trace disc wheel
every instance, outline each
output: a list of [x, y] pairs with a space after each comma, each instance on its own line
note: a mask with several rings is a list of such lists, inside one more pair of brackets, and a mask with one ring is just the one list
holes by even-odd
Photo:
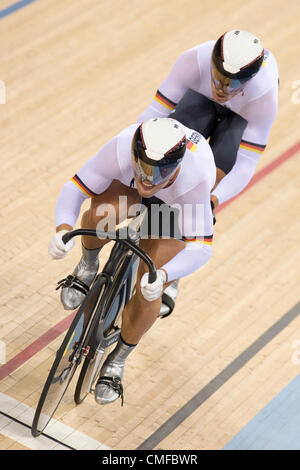
[[90, 337], [91, 324], [98, 299], [106, 282], [106, 278], [102, 278], [98, 276], [91, 289], [78, 310], [73, 320], [57, 353], [41, 394], [34, 417], [31, 430], [34, 437], [40, 435], [49, 423], [61, 401], [72, 379], [77, 368], [90, 349], [89, 341]]
[[75, 372], [81, 358], [81, 351], [78, 350], [77, 343], [83, 331], [84, 317], [84, 312], [79, 310], [76, 315], [57, 353], [42, 392], [37, 406], [32, 425], [32, 433], [35, 438], [41, 434], [53, 416], [67, 389]]

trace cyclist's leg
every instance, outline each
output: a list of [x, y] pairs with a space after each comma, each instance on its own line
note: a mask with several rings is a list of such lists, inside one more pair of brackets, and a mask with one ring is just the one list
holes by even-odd
[[[137, 278], [136, 292], [124, 309], [122, 317], [122, 325], [120, 338], [115, 348], [105, 361], [101, 369], [100, 378], [96, 386], [95, 394], [95, 398], [98, 404], [106, 404], [115, 401], [122, 393], [122, 389], [121, 382], [123, 377], [125, 362], [128, 356], [134, 349], [142, 337], [151, 327], [157, 318], [161, 305], [161, 298], [151, 302], [147, 301], [143, 296], [140, 287], [140, 282], [143, 275], [147, 270], [143, 262], [140, 262]], [[150, 240], [141, 240], [141, 246], [152, 259], [158, 269], [179, 253], [185, 246], [184, 242], [173, 239], [164, 239]]]
[[[122, 326], [121, 334], [124, 340], [130, 344], [136, 344], [146, 332], [154, 323], [157, 317], [161, 304], [161, 298], [155, 301], [151, 302], [146, 301], [141, 293], [140, 282], [143, 275], [148, 270], [142, 261], [138, 270], [136, 294], [126, 306], [123, 313]], [[141, 248], [150, 256], [158, 270], [161, 267], [174, 257], [185, 248], [185, 243], [179, 240], [173, 239], [158, 239], [156, 240], [146, 239], [141, 240]], [[172, 283], [168, 283], [164, 286], [166, 287]]]
[[[83, 214], [81, 222], [81, 227], [92, 229], [96, 229], [97, 225], [102, 219], [107, 218], [107, 215], [99, 215], [99, 206], [104, 205], [110, 205], [114, 208], [115, 220], [117, 224], [123, 222], [127, 217], [127, 210], [131, 206], [140, 202], [141, 198], [136, 189], [131, 188], [123, 184], [119, 180], [114, 180], [107, 190], [101, 194], [91, 199], [90, 208]], [[95, 237], [83, 236], [82, 239], [82, 244], [89, 249], [96, 249], [101, 248], [109, 241], [105, 240], [101, 240]], [[114, 220], [110, 220], [111, 224], [114, 225]], [[119, 199], [126, 197], [126, 204], [124, 204], [125, 199]]]
[[[72, 273], [73, 278], [71, 286], [65, 282], [61, 291], [61, 300], [66, 310], [72, 310], [78, 307], [82, 302], [91, 285], [97, 274], [99, 265], [98, 256], [101, 249], [109, 240], [102, 240], [95, 237], [82, 236], [82, 257]], [[103, 211], [104, 215], [99, 215], [99, 205], [109, 206], [112, 210], [110, 222], [111, 230], [115, 230], [115, 225], [120, 223], [127, 218], [127, 210], [131, 205], [139, 202], [140, 198], [136, 190], [128, 187], [115, 180], [105, 192], [91, 199], [90, 208], [83, 214], [81, 224], [83, 228], [95, 229], [98, 223], [105, 218], [106, 222], [108, 214]], [[123, 197], [123, 207], [121, 207], [119, 196], [126, 196], [126, 205]]]

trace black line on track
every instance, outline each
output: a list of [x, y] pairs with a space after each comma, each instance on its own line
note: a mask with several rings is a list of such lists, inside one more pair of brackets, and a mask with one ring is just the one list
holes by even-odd
[[139, 446], [136, 450], [152, 450], [171, 433], [186, 419], [217, 391], [235, 374], [276, 336], [296, 318], [300, 315], [300, 302], [299, 302], [258, 338], [224, 369], [206, 385], [191, 399], [152, 434], [143, 442]]
[[[62, 442], [47, 434], [43, 433], [41, 433], [41, 436], [43, 436], [71, 450], [76, 450], [76, 449]], [[9, 415], [1, 411], [0, 410], [0, 414], [10, 419], [15, 422], [28, 428], [29, 429], [31, 429], [31, 426], [21, 421], [16, 418]], [[1, 430], [0, 428], [0, 432], [1, 434]]]

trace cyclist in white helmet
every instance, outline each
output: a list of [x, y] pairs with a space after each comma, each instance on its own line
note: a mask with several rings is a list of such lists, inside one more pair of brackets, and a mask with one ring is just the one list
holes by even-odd
[[[174, 119], [166, 118], [154, 118], [140, 124], [134, 124], [109, 141], [96, 155], [86, 162], [73, 178], [64, 185], [57, 201], [55, 214], [56, 232], [49, 244], [49, 252], [53, 259], [63, 259], [73, 246], [72, 240], [64, 246], [62, 239], [63, 234], [73, 229], [80, 212], [84, 199], [91, 198], [90, 208], [82, 216], [82, 227], [95, 229], [101, 221], [106, 220], [108, 207], [113, 207], [117, 216], [114, 220], [118, 223], [140, 211], [141, 203], [148, 208], [148, 231], [143, 234], [140, 245], [150, 256], [158, 270], [156, 283], [150, 284], [144, 263], [140, 263], [137, 275], [136, 292], [123, 311], [121, 336], [115, 348], [103, 364], [95, 393], [96, 403], [105, 404], [114, 401], [119, 397], [119, 391], [114, 388], [113, 377], [118, 377], [122, 381], [126, 359], [148, 329], [153, 325], [160, 311], [163, 290], [174, 280], [192, 273], [206, 263], [211, 255], [213, 231], [213, 220], [210, 202], [210, 193], [216, 178], [216, 169], [212, 152], [208, 143], [199, 133], [184, 126]], [[62, 284], [61, 299], [65, 309], [74, 309], [81, 304], [97, 273], [99, 265], [98, 256], [101, 249], [108, 240], [82, 236], [82, 256], [73, 273], [71, 286], [69, 281]], [[159, 218], [158, 227], [151, 223], [151, 217], [163, 211], [163, 217]], [[120, 196], [127, 196], [127, 210], [121, 207]], [[166, 234], [165, 226], [170, 231]]]
[[[139, 117], [138, 122], [156, 116], [162, 117], [170, 115], [185, 125], [196, 130], [208, 139], [213, 152], [217, 170], [217, 179], [211, 195], [211, 202], [213, 210], [220, 204], [230, 199], [242, 191], [252, 178], [259, 159], [266, 147], [271, 127], [277, 113], [279, 80], [277, 63], [272, 53], [264, 48], [260, 40], [250, 32], [237, 29], [225, 33], [216, 41], [208, 41], [184, 52], [176, 61], [166, 79], [161, 83], [152, 103]], [[177, 287], [175, 283], [166, 290], [174, 301], [177, 294]], [[166, 313], [168, 307], [162, 306], [162, 313]]]

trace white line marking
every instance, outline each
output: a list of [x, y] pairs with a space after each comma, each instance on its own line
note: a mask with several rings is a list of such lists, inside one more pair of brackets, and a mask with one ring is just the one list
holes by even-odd
[[[111, 448], [68, 426], [56, 420], [51, 421], [45, 430], [46, 434], [62, 442], [60, 444], [43, 435], [36, 438], [32, 437], [30, 429], [20, 424], [5, 416], [0, 416], [0, 434], [4, 435], [33, 450], [66, 450], [68, 445], [77, 450], [110, 450]], [[31, 426], [35, 411], [34, 409], [0, 392], [0, 411], [20, 421], [26, 425]]]

